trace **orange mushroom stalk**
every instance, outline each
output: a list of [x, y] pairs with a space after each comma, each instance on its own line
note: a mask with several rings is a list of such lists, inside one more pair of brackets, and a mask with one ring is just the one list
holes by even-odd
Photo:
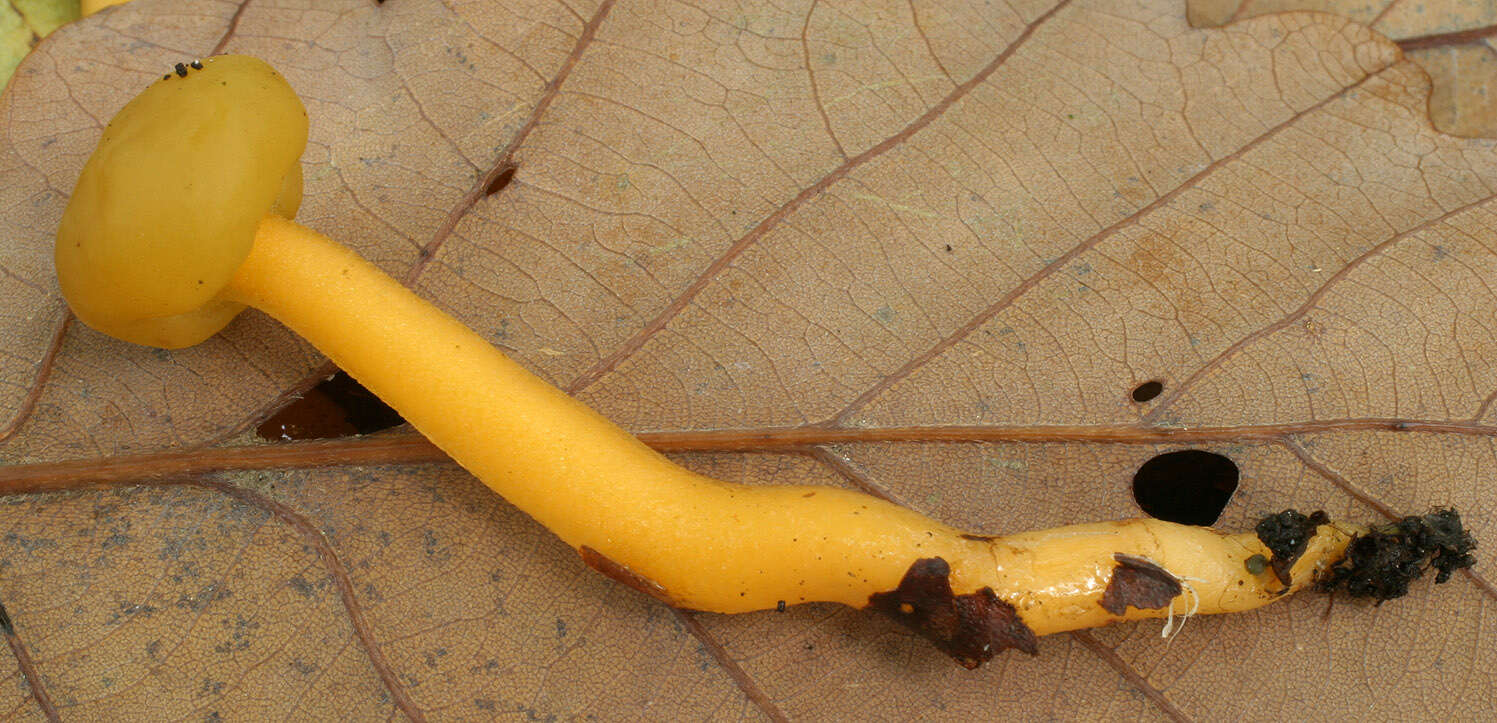
[[[1225, 533], [1153, 520], [1095, 523], [997, 538], [970, 535], [880, 499], [845, 490], [816, 487], [751, 487], [714, 480], [679, 467], [591, 409], [527, 371], [485, 340], [354, 253], [293, 221], [302, 194], [299, 160], [308, 132], [305, 110], [285, 80], [264, 62], [249, 57], [227, 56], [177, 66], [118, 112], [85, 167], [57, 232], [56, 263], [63, 293], [80, 319], [97, 330], [139, 344], [177, 349], [215, 334], [247, 305], [262, 310], [297, 332], [384, 400], [477, 478], [579, 550], [588, 564], [676, 606], [731, 614], [817, 600], [878, 609], [928, 636], [963, 663], [973, 667], [1007, 646], [1033, 651], [1036, 635], [1139, 618], [1250, 610], [1319, 580], [1349, 579], [1347, 551], [1382, 533], [1305, 516], [1280, 518], [1283, 534]], [[1469, 565], [1468, 536], [1421, 551], [1414, 567]]]

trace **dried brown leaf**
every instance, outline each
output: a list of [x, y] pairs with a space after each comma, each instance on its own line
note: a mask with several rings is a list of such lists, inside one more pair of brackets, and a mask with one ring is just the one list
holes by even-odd
[[[5, 243], [0, 368], [0, 595], [61, 717], [320, 717], [991, 718], [1493, 718], [1497, 690], [1491, 557], [1443, 589], [1379, 607], [1298, 599], [1251, 614], [1195, 619], [1171, 641], [1149, 622], [1041, 640], [1039, 657], [1005, 656], [973, 674], [904, 631], [870, 615], [818, 605], [730, 617], [679, 613], [591, 572], [566, 547], [425, 447], [403, 438], [275, 447], [245, 443], [245, 432], [324, 371], [317, 353], [257, 314], [205, 345], [173, 353], [128, 347], [66, 320], [49, 264], [51, 231], [104, 118], [169, 63], [222, 50], [268, 57], [306, 98], [312, 121], [303, 222], [345, 240], [557, 383], [696, 467], [727, 480], [855, 485], [983, 534], [1134, 515], [1130, 474], [1154, 454], [1191, 445], [1231, 456], [1243, 475], [1222, 527], [1291, 505], [1362, 519], [1456, 504], [1480, 538], [1495, 540], [1493, 399], [1497, 397], [1497, 145], [1439, 134], [1428, 121], [1429, 79], [1384, 36], [1327, 13], [1274, 14], [1198, 30], [1174, 0], [782, 4], [327, 2], [172, 3], [142, 0], [56, 32], [25, 61], [0, 103], [0, 238]], [[0, 708], [38, 716], [12, 658], [0, 657]], [[1134, 403], [1129, 390], [1149, 379], [1165, 383], [1158, 399]]]
[[1189, 20], [1197, 27], [1215, 27], [1237, 20], [1278, 12], [1307, 10], [1334, 13], [1367, 25], [1399, 43], [1409, 57], [1430, 75], [1434, 84], [1428, 110], [1436, 128], [1456, 136], [1497, 138], [1497, 100], [1490, 90], [1497, 86], [1497, 5], [1487, 0], [1187, 0]]

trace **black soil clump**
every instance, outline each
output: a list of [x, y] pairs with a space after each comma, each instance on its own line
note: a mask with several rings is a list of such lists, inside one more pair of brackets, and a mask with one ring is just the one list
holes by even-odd
[[1280, 582], [1287, 586], [1291, 584], [1290, 569], [1304, 553], [1318, 526], [1328, 522], [1328, 516], [1322, 511], [1316, 511], [1307, 516], [1293, 508], [1262, 518], [1255, 527], [1256, 536], [1271, 552], [1270, 564]]
[[1452, 509], [1443, 509], [1421, 516], [1410, 516], [1391, 524], [1380, 526], [1352, 541], [1344, 558], [1334, 565], [1319, 581], [1318, 588], [1325, 592], [1343, 592], [1351, 596], [1372, 598], [1378, 603], [1406, 595], [1411, 582], [1420, 578], [1429, 567], [1436, 570], [1435, 583], [1445, 583], [1456, 570], [1472, 567], [1476, 563], [1472, 552], [1478, 544], [1463, 527], [1458, 513]]

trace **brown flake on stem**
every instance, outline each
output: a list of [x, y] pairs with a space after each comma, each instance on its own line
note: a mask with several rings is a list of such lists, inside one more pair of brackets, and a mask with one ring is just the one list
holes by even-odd
[[577, 550], [586, 565], [617, 582], [634, 589], [669, 605], [675, 605], [675, 603], [662, 585], [634, 571], [628, 566], [610, 559], [591, 547], [584, 545]]
[[950, 584], [950, 566], [943, 558], [920, 558], [911, 564], [896, 590], [870, 595], [868, 608], [881, 612], [924, 636], [966, 668], [975, 669], [998, 653], [1009, 648], [1016, 648], [1032, 655], [1037, 654], [1037, 637], [1019, 617], [1014, 607], [999, 598], [989, 586], [971, 593], [955, 595]]
[[1121, 617], [1129, 606], [1143, 610], [1161, 609], [1169, 605], [1182, 591], [1182, 585], [1175, 576], [1149, 560], [1118, 553], [1113, 556], [1118, 564], [1099, 604], [1110, 613]]

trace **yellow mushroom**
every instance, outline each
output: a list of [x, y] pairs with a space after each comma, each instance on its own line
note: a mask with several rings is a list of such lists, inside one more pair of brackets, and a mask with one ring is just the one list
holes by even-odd
[[244, 305], [219, 297], [251, 250], [257, 226], [268, 214], [293, 218], [301, 201], [300, 157], [308, 135], [305, 109], [281, 76], [262, 61], [246, 56], [227, 56], [203, 62], [181, 63], [117, 113], [86, 164], [59, 225], [54, 256], [62, 291], [79, 320], [112, 336], [143, 345], [170, 348], [190, 346], [212, 336], [242, 310]]
[[246, 305], [262, 310], [297, 332], [384, 400], [478, 479], [577, 548], [588, 564], [676, 606], [730, 614], [819, 600], [881, 610], [926, 635], [964, 664], [974, 666], [1006, 646], [1034, 651], [1034, 636], [1137, 618], [1247, 610], [1314, 581], [1364, 529], [1307, 522], [1299, 552], [1277, 555], [1275, 572], [1255, 563], [1275, 555], [1254, 533], [1232, 535], [1154, 520], [1095, 523], [996, 538], [971, 535], [871, 496], [834, 488], [741, 486], [707, 478], [677, 466], [592, 410], [532, 374], [474, 333], [348, 249], [292, 221], [300, 198], [299, 158], [308, 133], [304, 108], [285, 80], [261, 60], [226, 55], [175, 68], [118, 112], [85, 167], [57, 233], [56, 262], [63, 292], [80, 319], [94, 329], [136, 343], [172, 348], [194, 344], [214, 334]]

